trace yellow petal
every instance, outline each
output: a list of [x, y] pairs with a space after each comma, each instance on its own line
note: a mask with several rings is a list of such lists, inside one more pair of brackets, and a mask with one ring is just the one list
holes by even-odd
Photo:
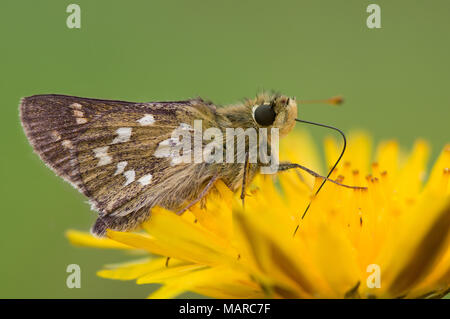
[[108, 238], [120, 243], [127, 245], [134, 248], [141, 249], [145, 250], [153, 254], [158, 255], [165, 255], [175, 257], [169, 254], [166, 249], [159, 244], [155, 239], [147, 235], [141, 234], [140, 233], [122, 232], [110, 230], [108, 228], [107, 233]]
[[[162, 287], [150, 295], [149, 298], [156, 299], [172, 298], [186, 291], [206, 291], [210, 289], [209, 287], [218, 287], [219, 289], [223, 286], [233, 287], [235, 284], [237, 288], [241, 287], [236, 282], [244, 282], [245, 285], [249, 285], [249, 283], [245, 284], [246, 280], [248, 283], [248, 277], [240, 273], [237, 273], [226, 267], [222, 267], [218, 267], [206, 268], [206, 269], [189, 272], [184, 275], [171, 280], [166, 281]], [[234, 296], [226, 295], [226, 289], [223, 293], [226, 297], [237, 298]]]
[[450, 195], [450, 185], [449, 181], [450, 171], [450, 144], [447, 144], [444, 148], [434, 166], [431, 172], [429, 180], [426, 186], [426, 191], [433, 192], [439, 194]]
[[71, 244], [78, 246], [82, 246], [98, 248], [111, 249], [134, 249], [134, 247], [129, 246], [111, 239], [107, 238], [98, 238], [91, 235], [90, 233], [73, 230], [69, 230], [66, 232], [66, 236], [69, 240]]
[[162, 208], [157, 207], [152, 210], [151, 218], [143, 226], [146, 231], [154, 237], [160, 247], [163, 247], [167, 254], [176, 258], [209, 265], [213, 265], [222, 262], [228, 258], [235, 259], [237, 255], [236, 251], [231, 247], [229, 243], [214, 234], [195, 224], [187, 221], [175, 214]]
[[275, 215], [265, 213], [264, 216], [258, 216], [251, 212], [259, 210], [250, 210], [236, 214], [236, 220], [240, 236], [247, 247], [244, 251], [249, 253], [251, 258], [255, 260], [255, 266], [260, 269], [261, 275], [259, 278], [265, 285], [272, 286], [276, 286], [285, 290], [289, 290], [301, 297], [310, 297], [315, 295], [317, 290], [320, 285], [320, 280], [315, 272], [314, 268], [309, 265], [302, 246], [292, 237], [295, 225], [292, 221], [277, 219], [271, 220]]
[[419, 140], [415, 144], [412, 152], [407, 162], [402, 169], [399, 176], [399, 183], [397, 187], [396, 187], [401, 196], [405, 196], [409, 199], [412, 199], [416, 197], [421, 189], [423, 183], [426, 175], [426, 166], [428, 159], [430, 150], [428, 145], [425, 141]]
[[392, 233], [389, 240], [391, 247], [385, 253], [379, 264], [382, 272], [382, 284], [381, 293], [386, 294], [391, 297], [396, 297], [404, 295], [410, 289], [417, 284], [425, 277], [435, 264], [443, 255], [448, 246], [448, 239], [450, 227], [450, 202], [448, 199], [438, 198], [430, 196], [419, 204], [409, 218], [410, 219], [401, 221], [402, 229]]
[[187, 273], [207, 268], [207, 266], [196, 264], [185, 264], [178, 266], [172, 266], [163, 268], [155, 269], [155, 271], [150, 272], [141, 277], [137, 280], [137, 284], [161, 283], [162, 282], [173, 279], [185, 276]]
[[232, 236], [232, 213], [231, 209], [233, 201], [233, 192], [227, 187], [223, 181], [220, 180], [215, 183], [215, 188], [218, 192], [217, 193], [213, 192], [207, 196], [204, 208], [200, 208], [201, 205], [196, 205], [189, 210], [195, 215], [195, 216], [200, 224], [205, 228], [217, 235], [217, 236], [226, 240], [230, 240]]
[[333, 294], [321, 294], [321, 298], [337, 298], [342, 297], [360, 281], [359, 274], [359, 270], [356, 252], [345, 234], [340, 230], [332, 226], [332, 221], [329, 221], [325, 224], [318, 225], [318, 236], [310, 242], [310, 247], [317, 269], [324, 277], [333, 291]]
[[379, 148], [378, 146], [376, 160], [380, 168], [380, 172], [386, 171], [392, 178], [396, 177], [398, 171], [399, 159], [399, 146], [397, 141], [387, 141], [389, 142], [380, 143]]
[[[371, 156], [371, 140], [369, 136], [362, 132], [352, 132], [349, 136], [347, 143], [347, 148], [337, 170], [338, 174], [342, 174], [341, 171], [345, 165], [349, 164], [353, 167], [357, 168], [363, 176], [367, 175]], [[342, 148], [342, 142], [337, 142], [335, 138], [325, 138], [325, 151], [327, 163], [327, 167], [332, 167], [340, 155]]]
[[164, 270], [170, 266], [171, 267], [178, 265], [186, 264], [186, 262], [171, 258], [168, 263], [167, 258], [160, 258], [150, 259], [148, 258], [143, 260], [129, 262], [113, 266], [113, 269], [105, 269], [98, 272], [97, 271], [97, 275], [104, 278], [120, 280], [130, 280], [139, 278], [153, 272], [157, 271]]
[[412, 290], [407, 297], [416, 298], [426, 295], [431, 292], [443, 290], [446, 290], [450, 288], [450, 245], [447, 245], [447, 249], [442, 257], [433, 268], [426, 278], [415, 287]]

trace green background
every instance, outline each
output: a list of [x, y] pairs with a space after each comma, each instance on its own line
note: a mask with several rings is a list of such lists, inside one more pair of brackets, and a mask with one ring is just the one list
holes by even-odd
[[[153, 287], [97, 278], [94, 273], [105, 264], [131, 259], [119, 252], [72, 247], [63, 235], [66, 229], [88, 230], [95, 218], [83, 196], [48, 170], [33, 152], [24, 135], [18, 118], [18, 104], [21, 97], [35, 94], [56, 93], [89, 97], [137, 101], [172, 100], [201, 96], [220, 104], [231, 103], [259, 92], [273, 89], [298, 98], [320, 98], [341, 94], [346, 97], [346, 104], [339, 108], [323, 106], [304, 106], [299, 110], [301, 118], [334, 125], [343, 129], [363, 128], [373, 134], [375, 141], [386, 138], [397, 138], [406, 149], [420, 136], [432, 142], [434, 159], [444, 144], [449, 141], [450, 97], [448, 89], [450, 77], [450, 4], [449, 0], [419, 1], [406, 0], [386, 1], [341, 0], [311, 1], [98, 1], [4, 1], [0, 3], [1, 62], [0, 75], [1, 164], [0, 298], [145, 297]], [[82, 289], [67, 289], [66, 284], [66, 266], [73, 263], [80, 264], [82, 272]], [[81, 5], [82, 29], [68, 29], [66, 8], [71, 2]], [[381, 5], [382, 29], [368, 29], [366, 8], [371, 2]], [[309, 128], [319, 142], [323, 134], [320, 129]]]

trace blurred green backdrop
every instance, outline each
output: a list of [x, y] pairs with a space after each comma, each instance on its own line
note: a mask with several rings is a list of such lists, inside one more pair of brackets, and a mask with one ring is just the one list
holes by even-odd
[[[306, 119], [334, 125], [343, 129], [364, 128], [373, 134], [375, 141], [395, 137], [408, 149], [417, 137], [427, 138], [433, 145], [432, 160], [449, 139], [450, 97], [448, 90], [450, 77], [450, 2], [445, 0], [425, 1], [400, 0], [244, 1], [109, 1], [103, 0], [39, 1], [7, 0], [0, 3], [1, 63], [0, 100], [2, 143], [1, 170], [2, 230], [0, 234], [0, 298], [145, 297], [153, 287], [96, 278], [95, 273], [102, 265], [127, 260], [122, 253], [72, 247], [63, 235], [68, 228], [88, 230], [95, 218], [82, 195], [47, 169], [33, 152], [24, 135], [18, 118], [18, 105], [20, 97], [44, 93], [57, 93], [81, 96], [139, 101], [187, 99], [198, 95], [221, 104], [230, 103], [268, 88], [301, 98], [321, 98], [341, 94], [347, 98], [344, 107], [309, 106], [301, 107], [300, 116]], [[82, 289], [67, 289], [66, 284], [66, 266], [72, 263], [80, 264], [82, 272]], [[381, 5], [382, 29], [368, 29], [366, 8], [371, 2]], [[71, 2], [81, 6], [81, 29], [68, 29], [66, 8]], [[324, 133], [314, 127], [311, 132], [319, 142]]]

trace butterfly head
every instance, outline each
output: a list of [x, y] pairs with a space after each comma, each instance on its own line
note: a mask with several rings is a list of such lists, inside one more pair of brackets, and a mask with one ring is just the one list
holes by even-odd
[[253, 119], [257, 125], [257, 126], [270, 128], [274, 127], [279, 129], [279, 133], [281, 137], [289, 133], [295, 125], [295, 119], [297, 115], [297, 104], [294, 98], [283, 96], [260, 96], [256, 99], [256, 103], [252, 107], [252, 113]]

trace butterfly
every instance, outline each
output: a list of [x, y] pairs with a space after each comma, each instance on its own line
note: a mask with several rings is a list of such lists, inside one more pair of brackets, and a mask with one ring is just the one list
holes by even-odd
[[[225, 133], [230, 129], [235, 129], [236, 135], [232, 139], [251, 140], [247, 129], [254, 129], [257, 135], [261, 133], [261, 129], [276, 129], [280, 138], [287, 135], [295, 126], [297, 113], [296, 99], [281, 95], [260, 94], [237, 104], [221, 107], [200, 98], [178, 101], [153, 102], [141, 103], [50, 94], [25, 97], [20, 102], [20, 117], [26, 135], [34, 150], [53, 171], [89, 198], [92, 209], [98, 212], [98, 217], [91, 230], [94, 235], [105, 236], [107, 229], [131, 232], [150, 217], [152, 207], [160, 206], [181, 214], [204, 198], [217, 180], [222, 180], [231, 190], [236, 191], [241, 187], [241, 197], [244, 202], [246, 187], [266, 163], [259, 158], [251, 160], [251, 149], [247, 146], [223, 160], [212, 161], [204, 156], [200, 160], [192, 159], [195, 154], [193, 148], [186, 148], [173, 135], [186, 137], [203, 152], [212, 144], [201, 136], [196, 136], [195, 124], [200, 120], [203, 130], [213, 129], [225, 135], [214, 141], [214, 159], [230, 150], [229, 144], [230, 140]], [[296, 163], [279, 163], [276, 171], [299, 168], [317, 177], [339, 184], [328, 178], [331, 172], [324, 177]], [[269, 141], [266, 146], [269, 154], [274, 146]]]

